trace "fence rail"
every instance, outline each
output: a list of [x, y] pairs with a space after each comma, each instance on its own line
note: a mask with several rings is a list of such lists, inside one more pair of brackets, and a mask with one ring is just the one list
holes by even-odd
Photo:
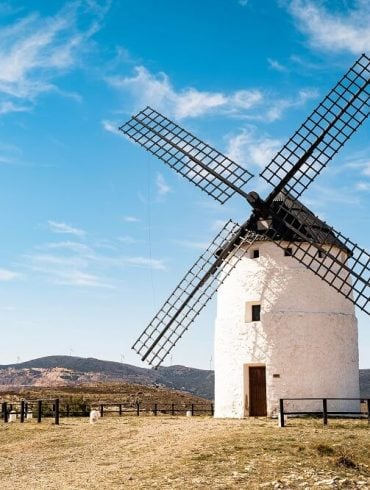
[[[283, 399], [279, 399], [279, 426], [282, 427], [286, 426], [288, 416], [295, 416], [299, 417], [307, 415], [322, 417], [324, 426], [328, 424], [328, 420], [330, 416], [335, 417], [345, 416], [347, 418], [367, 418], [370, 425], [370, 399], [356, 398], [285, 398]], [[295, 402], [304, 401], [321, 401], [322, 406], [322, 410], [308, 411], [287, 410], [284, 404], [284, 403], [291, 401]], [[344, 402], [348, 401], [359, 402], [359, 405], [364, 404], [366, 408], [364, 411], [350, 411], [328, 410], [328, 401], [335, 401]]]
[[130, 405], [115, 401], [111, 402], [87, 404], [78, 410], [74, 409], [72, 405], [58, 398], [54, 399], [23, 400], [19, 402], [1, 402], [1, 410], [0, 417], [4, 423], [13, 422], [19, 419], [22, 424], [26, 420], [35, 418], [39, 424], [45, 418], [53, 418], [56, 425], [59, 425], [61, 417], [88, 417], [91, 409], [99, 410], [101, 418], [109, 414], [117, 414], [118, 416], [131, 415], [137, 416], [144, 415], [171, 415], [171, 416], [188, 414], [192, 416], [201, 415], [214, 415], [214, 408], [213, 404], [191, 404], [187, 405], [171, 404], [153, 404], [137, 402]]

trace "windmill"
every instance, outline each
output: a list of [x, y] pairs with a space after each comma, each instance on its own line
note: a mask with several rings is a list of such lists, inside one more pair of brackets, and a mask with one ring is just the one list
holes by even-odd
[[[300, 202], [299, 198], [368, 116], [370, 111], [370, 58], [363, 54], [345, 74], [259, 175], [273, 188], [264, 200], [255, 191], [245, 189], [253, 174], [150, 107], [146, 107], [118, 129], [222, 204], [236, 193], [247, 201], [253, 209], [250, 217], [241, 225], [230, 220], [186, 274], [133, 346], [134, 350], [153, 367], [159, 366], [214, 294], [218, 290], [215, 344], [215, 416], [235, 417], [276, 413], [278, 398], [307, 397], [359, 397], [357, 327], [355, 306], [370, 315], [370, 256], [367, 251], [321, 220]], [[335, 406], [336, 411], [345, 405], [338, 402]]]

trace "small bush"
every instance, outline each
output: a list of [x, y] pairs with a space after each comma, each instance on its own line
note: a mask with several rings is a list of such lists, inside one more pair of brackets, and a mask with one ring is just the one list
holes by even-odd
[[359, 469], [359, 465], [353, 461], [352, 457], [348, 456], [350, 455], [343, 454], [336, 459], [336, 466], [343, 467], [351, 469]]

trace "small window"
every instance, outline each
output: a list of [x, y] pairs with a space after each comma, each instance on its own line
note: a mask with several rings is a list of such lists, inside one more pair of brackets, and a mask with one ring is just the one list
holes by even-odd
[[286, 248], [285, 247], [284, 254], [286, 256], [292, 256], [293, 252], [292, 248], [290, 247]]
[[260, 321], [260, 319], [261, 305], [257, 304], [253, 305], [252, 306], [252, 321], [255, 322]]
[[259, 258], [260, 255], [259, 250], [260, 249], [255, 249], [253, 250], [252, 251], [252, 258]]

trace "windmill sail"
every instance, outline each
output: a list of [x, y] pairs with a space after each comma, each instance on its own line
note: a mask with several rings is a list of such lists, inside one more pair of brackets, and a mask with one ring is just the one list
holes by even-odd
[[146, 108], [140, 112], [119, 128], [125, 134], [161, 160], [222, 204], [237, 192], [245, 198], [247, 195], [243, 188], [253, 176], [253, 174], [176, 124], [150, 107]]
[[293, 257], [365, 312], [370, 314], [370, 253], [323, 222], [297, 200], [370, 114], [370, 58], [364, 54], [354, 64], [301, 126], [260, 175], [273, 186], [273, 190], [264, 201], [254, 192], [245, 192], [244, 187], [253, 176], [250, 172], [148, 106], [119, 128], [122, 132], [222, 204], [236, 193], [247, 199], [254, 209], [252, 215], [241, 227], [230, 220], [206, 251], [192, 267], [133, 346], [134, 350], [156, 368], [163, 361], [249, 247], [257, 240], [270, 240], [283, 249], [288, 249]]
[[269, 199], [272, 200], [284, 187], [293, 197], [298, 198], [358, 128], [368, 116], [370, 111], [370, 58], [363, 54], [342, 78], [266, 167], [260, 175], [274, 187]]
[[315, 216], [309, 209], [282, 191], [277, 197], [272, 206], [272, 223], [267, 233], [270, 239], [274, 240], [277, 245], [284, 249], [290, 248], [292, 256], [309, 269], [366, 313], [370, 314], [370, 254], [351, 240]]
[[208, 248], [191, 268], [135, 343], [133, 348], [142, 358], [155, 367], [159, 366], [214, 294], [220, 285], [254, 241], [258, 239], [258, 235], [246, 231], [244, 225], [240, 227], [236, 222], [229, 221], [215, 238]]

